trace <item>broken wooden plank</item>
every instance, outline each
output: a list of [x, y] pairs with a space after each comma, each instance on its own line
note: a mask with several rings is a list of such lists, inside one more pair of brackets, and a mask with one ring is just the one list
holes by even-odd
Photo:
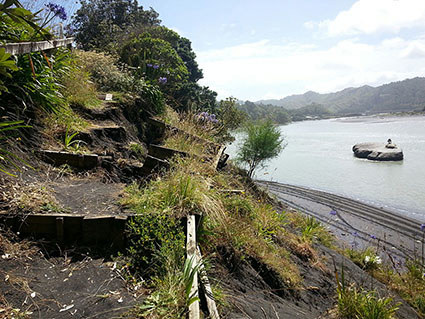
[[216, 155], [212, 164], [213, 168], [216, 169], [218, 168], [218, 165], [220, 161], [221, 157], [223, 153], [226, 148], [225, 144], [224, 146], [223, 144], [218, 151]]
[[197, 260], [199, 265], [200, 281], [203, 286], [209, 314], [211, 319], [218, 319], [220, 318], [212, 291], [211, 286], [208, 279], [204, 264], [203, 265], [201, 252], [199, 246], [197, 246]]
[[171, 135], [177, 134], [181, 134], [187, 138], [200, 143], [204, 144], [209, 149], [211, 154], [216, 154], [220, 148], [221, 145], [219, 144], [190, 133], [176, 127], [154, 118], [149, 118], [147, 122], [159, 130], [158, 134], [164, 137], [167, 130]]
[[143, 164], [142, 168], [139, 172], [143, 175], [148, 175], [155, 171], [157, 171], [161, 169], [162, 168], [168, 169], [170, 165], [168, 161], [160, 159], [157, 158], [150, 155], [147, 155]]
[[44, 41], [32, 42], [8, 43], [9, 44], [0, 45], [0, 48], [4, 48], [6, 53], [9, 53], [13, 55], [19, 55], [34, 52], [41, 51], [63, 47], [72, 45], [74, 38], [67, 38], [63, 39], [60, 39]]
[[148, 153], [149, 155], [157, 158], [163, 160], [171, 159], [173, 157], [177, 155], [183, 157], [187, 157], [190, 155], [186, 152], [185, 152], [165, 147], [157, 145], [151, 144], [148, 147]]
[[[196, 252], [197, 248], [196, 235], [196, 218], [193, 214], [187, 216], [187, 230], [186, 251], [188, 260], [192, 260], [191, 271], [193, 271], [197, 266], [197, 261]], [[200, 317], [199, 299], [192, 302], [189, 306], [189, 319], [199, 319]], [[190, 292], [190, 298], [199, 298], [198, 287], [198, 275], [196, 270], [193, 279], [192, 286]]]
[[245, 190], [241, 189], [243, 190], [235, 189], [218, 189], [217, 192], [223, 193], [240, 194], [244, 194], [245, 192]]

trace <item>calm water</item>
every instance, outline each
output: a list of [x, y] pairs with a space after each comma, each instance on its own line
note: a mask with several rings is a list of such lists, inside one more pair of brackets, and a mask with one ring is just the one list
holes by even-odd
[[[425, 223], [425, 116], [417, 117], [398, 117], [382, 118], [376, 117], [339, 119], [301, 122], [279, 127], [286, 137], [288, 144], [279, 157], [269, 162], [268, 167], [256, 174], [257, 178], [313, 188], [338, 194], [397, 211], [419, 220]], [[385, 142], [389, 138], [403, 149], [405, 159], [401, 162], [376, 162], [355, 158], [351, 149], [354, 144], [362, 142]], [[236, 152], [238, 140], [228, 147], [228, 151], [232, 156]]]

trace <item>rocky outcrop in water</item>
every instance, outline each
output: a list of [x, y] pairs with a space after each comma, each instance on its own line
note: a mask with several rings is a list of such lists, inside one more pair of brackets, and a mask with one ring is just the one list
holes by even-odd
[[366, 158], [370, 160], [383, 161], [399, 161], [404, 159], [403, 151], [399, 147], [394, 144], [376, 143], [361, 143], [354, 145], [352, 149], [356, 157], [362, 158]]

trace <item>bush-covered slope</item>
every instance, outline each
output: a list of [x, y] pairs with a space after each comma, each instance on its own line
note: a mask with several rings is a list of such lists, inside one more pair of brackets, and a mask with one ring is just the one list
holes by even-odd
[[340, 114], [355, 113], [371, 113], [390, 112], [413, 111], [422, 110], [425, 106], [425, 78], [416, 77], [412, 79], [386, 84], [378, 87], [364, 86], [356, 88], [348, 88], [338, 92], [326, 94], [321, 94], [310, 91], [301, 95], [292, 95], [279, 100], [261, 100], [256, 103], [270, 104], [282, 107], [289, 110], [302, 108], [313, 103], [322, 105], [330, 111]]

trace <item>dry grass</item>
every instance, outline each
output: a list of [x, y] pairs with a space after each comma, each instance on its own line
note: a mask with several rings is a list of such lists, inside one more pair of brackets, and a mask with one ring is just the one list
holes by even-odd
[[38, 252], [38, 248], [34, 246], [31, 242], [24, 240], [19, 240], [15, 234], [8, 232], [2, 230], [0, 233], [0, 251], [3, 259], [29, 258]]
[[74, 104], [82, 106], [88, 108], [98, 108], [101, 104], [101, 100], [98, 99], [98, 93], [94, 84], [90, 80], [90, 74], [82, 69], [78, 65], [74, 65], [67, 74], [62, 81], [63, 86], [64, 84], [64, 95], [70, 105]]
[[[299, 224], [307, 224], [304, 219], [289, 219], [288, 214], [279, 212], [271, 205], [267, 196], [257, 191], [254, 185], [232, 168], [218, 173], [209, 163], [203, 162], [196, 156], [185, 158], [175, 158], [171, 161], [170, 170], [158, 176], [141, 189], [136, 183], [126, 189], [126, 195], [122, 202], [139, 214], [148, 216], [146, 220], [155, 216], [171, 216], [174, 220], [185, 216], [191, 212], [203, 216], [198, 231], [199, 240], [203, 253], [209, 255], [219, 255], [222, 247], [234, 255], [237, 264], [245, 260], [254, 261], [263, 268], [274, 273], [277, 277], [282, 288], [302, 289], [302, 279], [298, 267], [293, 260], [293, 252], [302, 259], [311, 262], [314, 267], [325, 270], [311, 244], [316, 241], [320, 233], [314, 224], [312, 235], [308, 237], [292, 234], [290, 225], [296, 230]], [[165, 121], [192, 134], [204, 137], [208, 132], [202, 131], [193, 114], [183, 119], [169, 109], [164, 116]], [[192, 152], [196, 150], [199, 155], [205, 152], [201, 141], [197, 138], [189, 142], [183, 136], [173, 135], [165, 140], [165, 146]], [[156, 285], [157, 289], [161, 290], [161, 285]]]
[[219, 134], [220, 130], [217, 126], [212, 123], [208, 122], [207, 123], [200, 121], [198, 115], [193, 113], [185, 114], [179, 114], [170, 108], [168, 106], [162, 115], [161, 115], [160, 119], [167, 123], [180, 129], [192, 135], [214, 142], [215, 137]]
[[419, 261], [406, 261], [406, 269], [401, 269], [396, 265], [388, 266], [390, 265], [383, 265], [371, 271], [372, 276], [382, 282], [390, 288], [395, 291], [405, 300], [417, 310], [422, 317], [425, 317], [425, 270]]
[[23, 213], [21, 212], [37, 213], [50, 211], [55, 212], [59, 212], [64, 210], [64, 208], [60, 206], [56, 199], [53, 195], [53, 191], [40, 182], [30, 183], [31, 184], [20, 185], [19, 183], [9, 184], [9, 187], [0, 194], [0, 198], [8, 203], [8, 212], [16, 212]]
[[31, 318], [32, 312], [30, 311], [20, 310], [22, 309], [12, 307], [8, 302], [4, 296], [0, 292], [0, 319], [27, 319]]
[[43, 129], [42, 133], [48, 138], [50, 138], [64, 135], [67, 129], [71, 132], [82, 131], [90, 125], [88, 121], [87, 121], [82, 118], [77, 114], [68, 106], [64, 106], [60, 113], [54, 114], [56, 113], [47, 114], [42, 117]]
[[[0, 231], [0, 257], [8, 262], [12, 260], [27, 261], [31, 261], [33, 256], [39, 252], [39, 249], [30, 242], [25, 240], [19, 240], [16, 235], [10, 232]], [[0, 293], [0, 318], [15, 319], [23, 319], [30, 318], [32, 312], [25, 310], [12, 307], [5, 297], [5, 296]], [[23, 291], [29, 295], [33, 292], [32, 291], [26, 278], [21, 276], [17, 276], [10, 272], [7, 272], [2, 269], [0, 269], [1, 278], [14, 289], [21, 291]], [[31, 305], [26, 308], [29, 309]]]
[[185, 152], [191, 154], [199, 156], [206, 154], [206, 146], [200, 143], [196, 143], [193, 138], [189, 138], [184, 134], [178, 133], [169, 137], [164, 141], [163, 146], [173, 149]]

